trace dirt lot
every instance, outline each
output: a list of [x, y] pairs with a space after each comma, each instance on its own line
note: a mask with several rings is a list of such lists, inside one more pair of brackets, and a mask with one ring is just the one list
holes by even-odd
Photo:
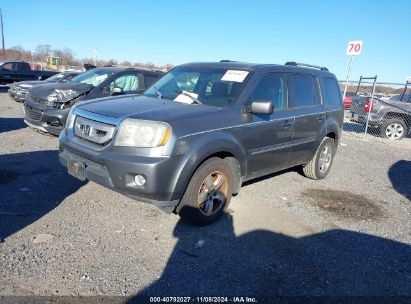
[[[12, 101], [2, 90], [0, 101], [0, 295], [97, 296], [123, 296], [137, 300], [149, 296], [249, 296], [261, 301], [267, 296], [347, 296], [351, 295], [376, 296], [411, 296], [411, 138], [397, 143], [361, 139], [347, 134], [343, 139], [329, 177], [321, 182], [304, 178], [297, 170], [291, 170], [246, 184], [232, 202], [228, 214], [216, 224], [200, 228], [192, 227], [180, 221], [178, 216], [164, 214], [154, 207], [128, 199], [91, 182], [83, 183], [69, 176], [58, 161], [58, 138], [40, 134], [26, 127], [22, 120], [23, 114], [22, 105]], [[126, 299], [121, 297], [110, 300], [122, 302]]]

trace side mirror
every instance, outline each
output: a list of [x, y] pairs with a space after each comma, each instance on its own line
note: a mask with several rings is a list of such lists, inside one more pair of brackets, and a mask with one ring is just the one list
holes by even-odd
[[263, 100], [259, 101], [253, 101], [249, 106], [248, 104], [247, 110], [249, 113], [258, 114], [272, 114], [273, 112], [273, 105], [272, 101], [268, 101]]
[[112, 96], [121, 95], [123, 94], [123, 92], [122, 88], [118, 87], [114, 87], [111, 91], [110, 95]]

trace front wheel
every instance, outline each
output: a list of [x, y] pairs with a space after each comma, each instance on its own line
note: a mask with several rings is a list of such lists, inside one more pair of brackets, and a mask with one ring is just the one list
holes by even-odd
[[226, 209], [231, 199], [233, 188], [233, 173], [230, 164], [224, 159], [214, 157], [207, 160], [199, 167], [192, 177], [188, 185], [185, 193], [177, 209], [177, 212], [183, 220], [195, 225], [200, 226], [209, 224], [217, 220], [223, 213]]
[[381, 126], [381, 136], [388, 139], [395, 140], [399, 140], [403, 138], [407, 133], [408, 130], [407, 125], [403, 119], [399, 118], [390, 118], [392, 119], [387, 119]]
[[334, 158], [335, 152], [335, 144], [333, 139], [327, 137], [324, 138], [311, 161], [306, 165], [303, 168], [304, 175], [309, 178], [317, 180], [325, 178], [329, 172]]

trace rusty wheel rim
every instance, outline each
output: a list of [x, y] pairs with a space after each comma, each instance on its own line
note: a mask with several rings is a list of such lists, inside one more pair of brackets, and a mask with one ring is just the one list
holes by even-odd
[[197, 201], [200, 212], [206, 216], [212, 216], [220, 211], [224, 206], [226, 202], [228, 186], [227, 182], [227, 178], [221, 171], [215, 171], [206, 176], [206, 177], [203, 181], [198, 192], [198, 196]]

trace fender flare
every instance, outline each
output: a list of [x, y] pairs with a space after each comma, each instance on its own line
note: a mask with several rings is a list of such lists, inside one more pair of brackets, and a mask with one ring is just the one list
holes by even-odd
[[239, 184], [241, 181], [241, 177], [246, 175], [247, 170], [246, 165], [246, 155], [244, 150], [241, 145], [234, 136], [223, 132], [213, 132], [206, 135], [202, 134], [199, 136], [192, 136], [183, 138], [184, 142], [184, 145], [189, 147], [184, 151], [178, 151], [179, 154], [184, 153], [181, 166], [179, 172], [176, 172], [175, 191], [172, 199], [181, 199], [192, 176], [199, 166], [207, 159], [214, 155], [217, 155], [222, 153], [234, 156], [238, 162], [240, 169]]

